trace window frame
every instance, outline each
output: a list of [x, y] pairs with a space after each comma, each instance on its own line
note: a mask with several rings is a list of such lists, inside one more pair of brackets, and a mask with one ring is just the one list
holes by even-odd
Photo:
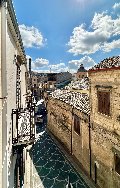
[[108, 116], [111, 116], [111, 95], [110, 90], [97, 90], [97, 109], [98, 113]]
[[[82, 134], [81, 133], [80, 126], [80, 118], [76, 115], [74, 115], [74, 132], [78, 135]], [[79, 128], [78, 129], [78, 127], [79, 127]]]

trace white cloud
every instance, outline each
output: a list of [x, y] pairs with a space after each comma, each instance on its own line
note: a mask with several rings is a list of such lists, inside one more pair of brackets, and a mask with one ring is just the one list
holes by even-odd
[[[120, 16], [119, 16], [115, 19], [111, 19], [113, 18], [109, 15], [107, 15], [107, 12], [104, 12], [100, 14], [96, 12], [91, 22], [91, 26], [89, 30], [86, 30], [85, 25], [86, 24], [82, 24], [79, 26], [74, 28], [73, 31], [72, 35], [69, 40], [68, 45], [71, 48], [67, 51], [74, 54], [75, 55], [84, 54], [82, 55], [90, 54], [94, 53], [100, 50], [101, 50], [105, 51], [104, 44], [108, 44], [109, 45], [108, 41], [111, 39], [111, 40], [115, 40], [113, 38], [116, 36], [120, 35]], [[115, 45], [114, 46], [115, 48]]]
[[32, 70], [45, 73], [51, 73], [49, 72], [55, 73], [53, 72], [57, 73], [60, 72], [64, 72], [69, 71], [68, 67], [64, 64], [66, 63], [61, 62], [57, 64], [52, 64], [50, 65], [48, 60], [47, 59], [37, 58], [36, 60], [32, 61]]
[[47, 59], [37, 58], [36, 60], [32, 61], [32, 65], [31, 66], [34, 71], [35, 69], [38, 70], [40, 69], [48, 66], [49, 62]]
[[28, 59], [32, 57], [30, 55], [26, 55], [27, 60], [30, 60]]
[[49, 65], [49, 69], [50, 67], [51, 71], [55, 71], [53, 72], [58, 71], [61, 69], [64, 69], [65, 68], [65, 64], [63, 63], [57, 63], [59, 64], [55, 64]]
[[[66, 64], [62, 62], [55, 64], [49, 64], [49, 61], [45, 59], [39, 58], [35, 59], [37, 60], [32, 61], [32, 70], [34, 71], [46, 73], [50, 73], [50, 72], [52, 73], [67, 72], [67, 71], [73, 73], [77, 72], [78, 67], [79, 69], [80, 64], [84, 64], [85, 68], [88, 69], [93, 66], [95, 65], [95, 63], [93, 59], [88, 56], [85, 56], [79, 60], [72, 60], [68, 62], [68, 66], [66, 66]], [[31, 56], [27, 56], [28, 58]]]
[[115, 9], [120, 8], [120, 3], [116, 3], [113, 5], [113, 9]]
[[80, 60], [72, 60], [68, 62], [68, 65], [70, 69], [73, 69], [77, 71], [78, 68], [80, 64]]
[[87, 69], [88, 69], [95, 65], [95, 61], [90, 57], [89, 56], [85, 56], [79, 60], [72, 60], [68, 62], [70, 70], [71, 69], [73, 69], [77, 71], [78, 67], [79, 69], [80, 64], [83, 64], [86, 70]]
[[51, 72], [56, 72], [57, 73], [61, 72], [65, 72], [69, 71], [69, 67], [66, 66], [65, 63], [59, 62], [61, 63], [49, 65], [49, 70], [51, 70]]
[[50, 73], [50, 70], [46, 69], [42, 70], [42, 69], [39, 70], [37, 69], [32, 70], [35, 72], [42, 73]]
[[44, 45], [46, 41], [46, 39], [44, 39], [40, 31], [36, 28], [32, 26], [31, 27], [27, 26], [26, 26], [23, 24], [19, 26], [20, 32], [22, 37], [23, 43], [26, 48], [29, 48], [34, 47], [39, 48], [43, 46], [44, 46]]
[[113, 42], [108, 43], [104, 43], [103, 49], [105, 52], [109, 52], [113, 49], [118, 48], [120, 48], [120, 39], [116, 40], [111, 41]]
[[72, 73], [75, 72], [76, 72], [76, 70], [71, 68], [71, 70], [69, 66], [67, 66], [63, 63], [60, 63], [58, 64], [48, 66], [51, 68], [51, 72], [54, 73], [55, 72], [56, 73], [63, 72], [67, 72], [67, 71]]

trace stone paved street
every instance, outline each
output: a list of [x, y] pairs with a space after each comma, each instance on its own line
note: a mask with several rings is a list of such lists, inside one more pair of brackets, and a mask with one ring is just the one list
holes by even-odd
[[72, 184], [73, 188], [89, 188], [89, 187], [85, 181], [83, 179], [70, 164], [67, 160], [63, 153], [61, 152], [53, 140], [48, 134], [46, 131], [46, 128], [43, 126], [39, 125], [39, 127], [37, 129], [37, 137], [36, 142], [32, 148], [30, 150], [30, 156], [33, 162], [33, 167], [32, 178], [32, 183], [34, 182], [33, 188], [65, 188], [67, 184], [68, 180], [68, 174], [70, 177], [70, 181]]

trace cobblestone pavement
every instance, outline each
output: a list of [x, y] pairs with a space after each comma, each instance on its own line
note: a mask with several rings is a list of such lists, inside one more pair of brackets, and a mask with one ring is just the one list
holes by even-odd
[[33, 146], [30, 151], [30, 156], [33, 162], [33, 169], [32, 175], [33, 173], [32, 180], [33, 182], [34, 180], [34, 188], [66, 188], [66, 186], [68, 182], [68, 175], [70, 178], [70, 184], [71, 182], [73, 188], [89, 188], [89, 187], [85, 181], [83, 179], [77, 172], [70, 164], [64, 155], [57, 146], [53, 140], [47, 132], [45, 126], [39, 125], [39, 127], [37, 129], [37, 137], [36, 142]]

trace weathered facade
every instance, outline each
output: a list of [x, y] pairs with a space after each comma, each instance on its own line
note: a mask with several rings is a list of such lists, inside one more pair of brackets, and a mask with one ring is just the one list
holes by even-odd
[[[24, 126], [22, 122], [20, 122], [22, 118], [21, 117], [23, 112], [26, 107], [26, 99], [27, 85], [27, 81], [25, 76], [27, 71], [26, 58], [20, 33], [13, 6], [11, 0], [2, 0], [0, 3], [0, 39], [1, 37], [0, 44], [0, 131], [0, 188], [6, 188], [11, 187], [9, 188], [17, 187], [23, 185], [24, 179], [24, 160], [23, 162], [25, 152], [24, 148], [26, 144], [23, 144], [22, 140], [26, 139], [26, 135], [23, 135], [26, 131]], [[28, 141], [30, 139], [27, 137]]]
[[[75, 98], [79, 100], [79, 97], [84, 100], [84, 94], [79, 96], [79, 95], [79, 93], [70, 92], [65, 94], [68, 98], [68, 102], [63, 96], [63, 100], [62, 98], [62, 94], [58, 94], [60, 98], [56, 97], [56, 99], [54, 96], [49, 98], [47, 106], [48, 114], [48, 128], [62, 144], [68, 151], [72, 155], [79, 161], [84, 168], [87, 173], [90, 174], [90, 159], [89, 152], [90, 154], [89, 135], [89, 106], [87, 106], [87, 111], [85, 108], [86, 105], [81, 103], [78, 107], [77, 105], [76, 107], [77, 101], [75, 103]], [[83, 109], [82, 110], [82, 105], [83, 105]], [[73, 96], [73, 101], [72, 99]]]
[[[58, 138], [61, 143], [63, 143], [70, 153], [75, 156], [82, 165], [84, 169], [92, 180], [100, 187], [105, 188], [120, 188], [120, 57], [112, 57], [104, 60], [99, 64], [94, 67], [88, 72], [90, 81], [89, 98], [85, 98], [85, 95], [83, 98], [79, 97], [82, 94], [71, 94], [67, 91], [58, 91], [56, 94], [55, 91], [49, 99], [47, 107], [48, 109], [48, 129]], [[87, 99], [88, 103], [85, 103]]]
[[68, 72], [54, 73], [43, 73], [33, 72], [32, 70], [31, 75], [32, 79], [32, 83], [30, 84], [32, 84], [33, 94], [35, 97], [35, 98], [37, 101], [43, 98], [44, 98], [44, 92], [49, 91], [53, 91], [57, 88], [62, 87], [66, 84], [70, 82], [72, 79], [72, 74]]
[[92, 156], [92, 176], [95, 181], [100, 187], [108, 188], [116, 188], [120, 187], [120, 57], [112, 57], [114, 58], [109, 58], [105, 60], [96, 68], [96, 67], [89, 71], [89, 77], [91, 84], [90, 94], [91, 108], [91, 134]]

